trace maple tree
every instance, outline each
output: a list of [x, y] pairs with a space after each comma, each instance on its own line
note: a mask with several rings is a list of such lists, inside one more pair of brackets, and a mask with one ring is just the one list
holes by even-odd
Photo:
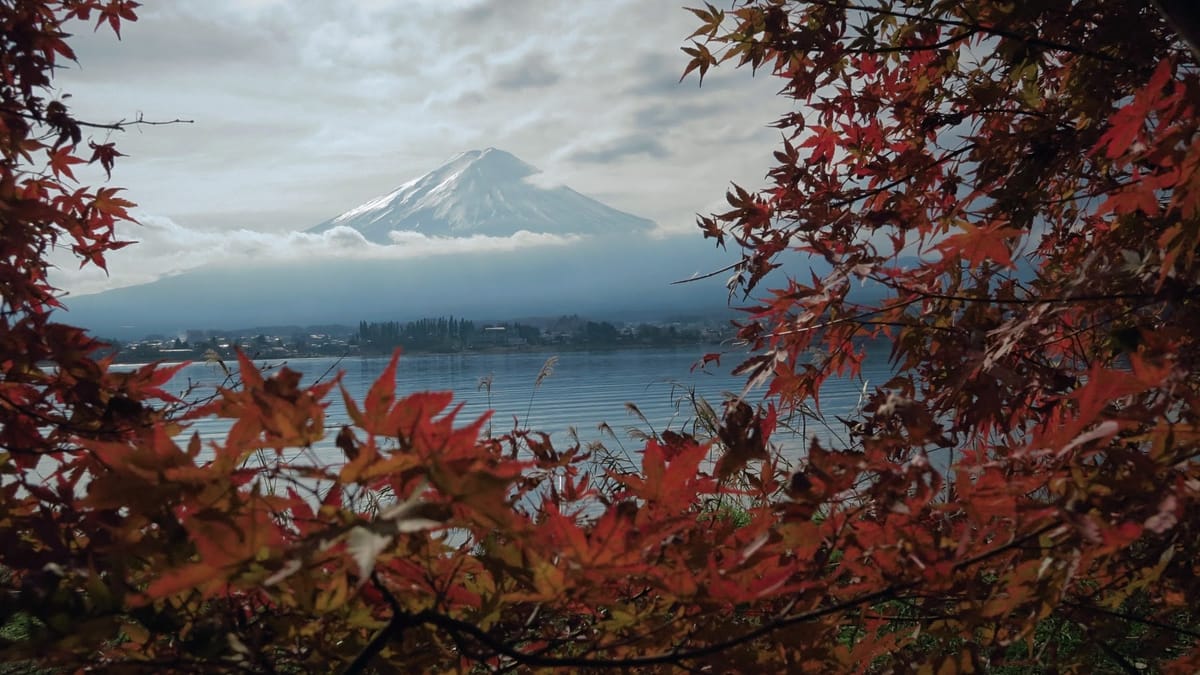
[[[138, 6], [124, 0], [0, 2], [0, 285], [0, 662], [106, 672], [478, 671], [524, 669], [939, 672], [1154, 669], [1190, 672], [1200, 667], [1197, 570], [1197, 262], [1199, 72], [1179, 4], [1060, 0], [1048, 3], [768, 1], [700, 8], [688, 68], [701, 76], [727, 59], [771, 72], [800, 107], [777, 123], [784, 136], [767, 190], [731, 190], [732, 211], [700, 219], [705, 234], [743, 248], [734, 288], [761, 299], [739, 329], [756, 353], [740, 370], [768, 387], [765, 402], [731, 401], [692, 435], [665, 431], [647, 439], [637, 472], [598, 471], [587, 447], [556, 448], [538, 432], [481, 433], [488, 419], [461, 421], [449, 393], [396, 393], [396, 357], [359, 403], [335, 379], [306, 384], [289, 368], [267, 375], [242, 355], [233, 383], [208, 400], [185, 402], [163, 390], [178, 366], [114, 372], [95, 339], [55, 320], [59, 301], [46, 279], [48, 247], [69, 244], [85, 264], [101, 265], [130, 206], [116, 189], [76, 186], [72, 166], [91, 161], [110, 171], [119, 154], [110, 143], [83, 142], [88, 126], [49, 93], [57, 60], [72, 58], [65, 27], [87, 21], [119, 32]], [[853, 443], [833, 449], [813, 440], [798, 468], [787, 466], [772, 439], [783, 418], [818, 400], [822, 381], [857, 373], [867, 337], [891, 340], [896, 372], [852, 422]], [[833, 271], [767, 291], [774, 270], [806, 255], [823, 258]], [[328, 395], [342, 395], [352, 424], [328, 430], [323, 411]], [[204, 441], [191, 427], [209, 417], [229, 423], [220, 439]], [[330, 436], [343, 458], [330, 463], [311, 448]], [[873, 302], [852, 293], [859, 281], [875, 290]]]
[[[749, 377], [765, 379], [784, 408], [817, 399], [825, 379], [858, 374], [869, 338], [890, 342], [895, 377], [877, 388], [852, 426], [853, 446], [832, 451], [816, 447], [791, 483], [792, 509], [819, 507], [831, 513], [847, 568], [853, 552], [881, 568], [855, 574], [862, 594], [890, 588], [905, 610], [885, 654], [870, 637], [889, 623], [879, 617], [858, 622], [866, 655], [899, 663], [927, 660], [950, 671], [1012, 662], [1037, 667], [1197, 670], [1197, 530], [1198, 294], [1196, 256], [1200, 208], [1200, 91], [1195, 8], [1189, 4], [1067, 0], [1039, 3], [815, 0], [741, 2], [730, 12], [701, 7], [688, 70], [700, 73], [726, 60], [771, 72], [798, 108], [775, 123], [783, 138], [765, 191], [731, 190], [729, 211], [699, 220], [706, 235], [744, 249], [731, 289], [752, 296], [796, 255], [820, 258], [833, 269], [823, 277], [789, 278], [752, 309], [739, 331], [758, 353], [740, 367]], [[977, 564], [963, 564], [1001, 545], [1009, 549]], [[1078, 636], [1066, 654], [1058, 638], [1072, 631]], [[831, 466], [847, 477], [830, 490]]]

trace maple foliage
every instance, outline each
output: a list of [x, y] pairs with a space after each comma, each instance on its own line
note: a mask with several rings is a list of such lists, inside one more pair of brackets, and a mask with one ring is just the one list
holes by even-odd
[[[87, 126], [49, 94], [56, 60], [72, 58], [65, 29], [72, 23], [120, 32], [138, 5], [120, 0], [0, 3], [0, 226], [0, 622], [0, 661], [81, 672], [463, 672], [608, 668], [652, 672], [939, 672], [1156, 669], [1190, 672], [1200, 665], [1198, 603], [1197, 349], [1198, 91], [1196, 58], [1152, 7], [1130, 2], [740, 2], [730, 11], [701, 7], [687, 71], [703, 78], [727, 60], [770, 72], [799, 107], [777, 123], [784, 137], [765, 191], [730, 190], [731, 211], [700, 220], [704, 233], [743, 249], [734, 289], [762, 299], [739, 328], [756, 353], [740, 370], [767, 385], [767, 401], [736, 400], [704, 413], [705, 437], [667, 431], [648, 438], [635, 472], [599, 469], [589, 447], [554, 447], [545, 435], [519, 430], [495, 438], [443, 393], [397, 394], [395, 357], [360, 402], [335, 379], [308, 383], [287, 367], [269, 374], [240, 354], [234, 378], [208, 401], [180, 401], [164, 389], [178, 366], [114, 372], [94, 338], [55, 321], [59, 300], [45, 278], [49, 246], [70, 245], [84, 263], [101, 266], [131, 205], [116, 188], [80, 188], [72, 167], [92, 161], [109, 173], [121, 155], [111, 142], [82, 144]], [[844, 448], [812, 439], [798, 467], [785, 463], [776, 439], [788, 417], [817, 402], [822, 381], [859, 373], [867, 338], [890, 340], [896, 376], [875, 387]], [[832, 272], [779, 282], [777, 270], [816, 255]], [[324, 408], [340, 394], [351, 423], [329, 429]], [[214, 418], [228, 423], [221, 437], [203, 441], [194, 427]], [[851, 291], [863, 281], [880, 299], [869, 301]], [[337, 461], [312, 449], [333, 439]]]
[[[704, 233], [745, 252], [730, 291], [767, 299], [751, 309], [739, 332], [759, 352], [742, 369], [765, 379], [784, 410], [815, 400], [827, 378], [857, 374], [871, 341], [890, 343], [894, 377], [876, 386], [852, 429], [853, 447], [815, 451], [792, 481], [792, 502], [829, 510], [880, 571], [855, 577], [863, 592], [901, 588], [906, 613], [884, 642], [867, 622], [856, 650], [895, 667], [921, 662], [946, 672], [1012, 663], [1032, 668], [1197, 669], [1197, 497], [1198, 332], [1200, 193], [1200, 55], [1173, 26], [1196, 26], [1196, 11], [1185, 4], [1070, 0], [1039, 3], [815, 0], [739, 2], [727, 12], [710, 5], [693, 11], [700, 21], [688, 69], [704, 74], [724, 61], [768, 72], [798, 107], [775, 123], [782, 137], [768, 187], [755, 194], [734, 186], [729, 211], [700, 219]], [[815, 257], [832, 269], [821, 278], [788, 277], [783, 287], [763, 292], [784, 271]], [[1043, 634], [1054, 625], [1084, 641], [1067, 651]], [[1005, 543], [1010, 550], [976, 566], [963, 564]], [[830, 466], [857, 478], [829, 483]], [[843, 507], [829, 501], [841, 489], [854, 495]]]

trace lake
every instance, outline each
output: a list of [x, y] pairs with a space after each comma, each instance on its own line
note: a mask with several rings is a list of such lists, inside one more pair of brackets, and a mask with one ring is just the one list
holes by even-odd
[[[742, 359], [737, 354], [727, 354], [718, 366], [692, 369], [707, 349], [701, 346], [690, 348], [636, 349], [593, 351], [440, 354], [402, 355], [397, 372], [397, 395], [429, 390], [455, 392], [455, 401], [465, 404], [459, 420], [467, 422], [493, 408], [493, 433], [500, 434], [518, 427], [550, 432], [557, 444], [565, 444], [572, 427], [583, 441], [603, 440], [611, 449], [633, 455], [642, 445], [628, 435], [629, 430], [653, 431], [688, 429], [694, 414], [686, 397], [693, 391], [708, 401], [720, 413], [723, 398], [741, 393], [746, 379], [728, 374]], [[305, 384], [343, 372], [343, 382], [354, 399], [360, 402], [389, 360], [379, 357], [292, 359], [285, 365], [302, 373]], [[226, 379], [218, 364], [194, 363], [181, 370], [164, 388], [178, 395], [192, 387], [192, 398], [205, 396]], [[858, 406], [863, 381], [841, 380], [827, 383], [822, 390], [822, 409], [829, 420], [851, 413]], [[350, 423], [340, 396], [335, 392], [327, 400], [328, 441], [315, 448], [319, 454], [340, 454], [331, 444], [339, 426]], [[884, 382], [890, 374], [885, 354], [864, 364], [864, 377], [871, 386]], [[218, 438], [228, 427], [227, 421], [209, 418], [193, 427], [205, 438]], [[780, 433], [774, 438], [790, 454], [803, 447], [807, 439]], [[829, 441], [839, 429], [835, 420], [832, 430], [808, 425], [806, 433]], [[550, 356], [559, 357], [551, 375], [535, 388], [538, 374]], [[599, 430], [605, 422], [616, 432], [619, 443]], [[625, 407], [631, 401], [647, 419], [644, 423]], [[491, 376], [491, 392], [480, 387], [481, 378]], [[751, 403], [762, 399], [762, 389], [747, 395]], [[259, 365], [279, 366], [285, 362], [255, 362]]]

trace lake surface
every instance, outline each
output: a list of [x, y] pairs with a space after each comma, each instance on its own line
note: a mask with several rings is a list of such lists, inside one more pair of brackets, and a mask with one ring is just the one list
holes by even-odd
[[[582, 441], [602, 440], [611, 449], [633, 456], [642, 444], [629, 436], [628, 431], [689, 430], [694, 414], [687, 395], [694, 391], [720, 413], [723, 399], [742, 393], [746, 378], [729, 375], [743, 357], [727, 353], [719, 365], [692, 369], [705, 351], [705, 347], [595, 351], [443, 354], [402, 355], [396, 375], [398, 395], [428, 390], [451, 391], [464, 406], [459, 419], [465, 423], [493, 409], [492, 431], [498, 435], [517, 427], [549, 432], [557, 444], [565, 444], [572, 427]], [[343, 382], [353, 398], [360, 402], [389, 360], [381, 357], [295, 359], [285, 362], [256, 362], [259, 366], [287, 366], [302, 373], [305, 385], [343, 372]], [[183, 368], [166, 386], [166, 390], [180, 395], [191, 387], [193, 399], [206, 396], [227, 378], [217, 364], [195, 363]], [[851, 413], [858, 405], [864, 381], [842, 380], [828, 383], [822, 390], [822, 410], [828, 419]], [[331, 444], [339, 426], [350, 422], [337, 390], [328, 399], [327, 420], [328, 440], [315, 448], [319, 454], [342, 455]], [[863, 376], [872, 386], [886, 381], [890, 372], [885, 356], [869, 358]], [[203, 420], [194, 427], [205, 438], [219, 438], [229, 426], [225, 420]], [[774, 439], [793, 453], [805, 445], [807, 439], [780, 432]], [[838, 428], [835, 420], [833, 431], [809, 424], [805, 433], [830, 440]], [[535, 388], [537, 376], [550, 356], [558, 357], [552, 373]], [[634, 403], [648, 421], [641, 421], [627, 410], [626, 402]], [[619, 438], [619, 443], [598, 428], [606, 422]], [[748, 402], [761, 401], [762, 389], [748, 393]], [[486, 376], [491, 376], [491, 395], [479, 382]]]

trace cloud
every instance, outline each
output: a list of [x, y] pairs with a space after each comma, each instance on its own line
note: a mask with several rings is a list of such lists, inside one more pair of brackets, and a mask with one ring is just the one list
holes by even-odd
[[657, 139], [647, 134], [635, 134], [610, 141], [597, 147], [576, 150], [569, 155], [570, 160], [587, 163], [607, 164], [626, 157], [642, 155], [654, 158], [663, 158], [668, 156], [668, 151]]
[[[139, 7], [139, 21], [124, 28], [120, 42], [90, 26], [77, 26], [72, 42], [80, 60], [56, 74], [55, 88], [73, 94], [69, 102], [86, 121], [107, 122], [144, 113], [147, 119], [195, 119], [195, 124], [145, 128], [111, 136], [124, 154], [112, 177], [146, 212], [162, 214], [204, 232], [219, 231], [233, 238], [243, 229], [279, 232], [307, 228], [427, 171], [455, 152], [490, 146], [500, 147], [545, 170], [548, 178], [669, 228], [692, 230], [692, 214], [721, 199], [730, 181], [759, 187], [779, 137], [760, 132], [792, 105], [776, 96], [778, 79], [723, 67], [711, 71], [700, 88], [694, 75], [679, 83], [687, 58], [678, 49], [697, 26], [697, 18], [674, 3], [619, 0], [551, 4], [534, 0], [358, 0], [331, 7], [327, 0], [164, 0]], [[113, 275], [139, 274], [136, 265], [126, 265]], [[105, 180], [100, 171], [80, 178], [89, 183]]]
[[704, 103], [676, 103], [672, 105], [659, 101], [642, 107], [636, 110], [633, 116], [633, 122], [638, 128], [660, 132], [673, 130], [694, 123], [720, 119], [722, 113], [728, 109], [728, 104], [716, 101]]
[[545, 54], [533, 53], [527, 55], [518, 62], [499, 68], [494, 84], [503, 88], [519, 90], [548, 87], [557, 83], [562, 79], [562, 75], [553, 69], [547, 64], [548, 58]]
[[464, 237], [432, 237], [416, 232], [391, 232], [389, 245], [367, 241], [358, 231], [348, 227], [336, 227], [322, 233], [292, 232], [275, 233], [244, 229], [217, 231], [188, 228], [168, 218], [139, 215], [140, 225], [125, 223], [118, 225], [118, 237], [138, 242], [108, 255], [109, 276], [94, 266], [81, 267], [69, 250], [57, 249], [49, 258], [57, 267], [51, 270], [50, 279], [53, 285], [76, 296], [145, 283], [210, 264], [257, 266], [272, 263], [293, 263], [302, 265], [324, 260], [397, 260], [481, 252], [504, 252], [537, 247], [565, 246], [581, 241], [585, 237], [520, 231], [506, 237], [475, 235]]

